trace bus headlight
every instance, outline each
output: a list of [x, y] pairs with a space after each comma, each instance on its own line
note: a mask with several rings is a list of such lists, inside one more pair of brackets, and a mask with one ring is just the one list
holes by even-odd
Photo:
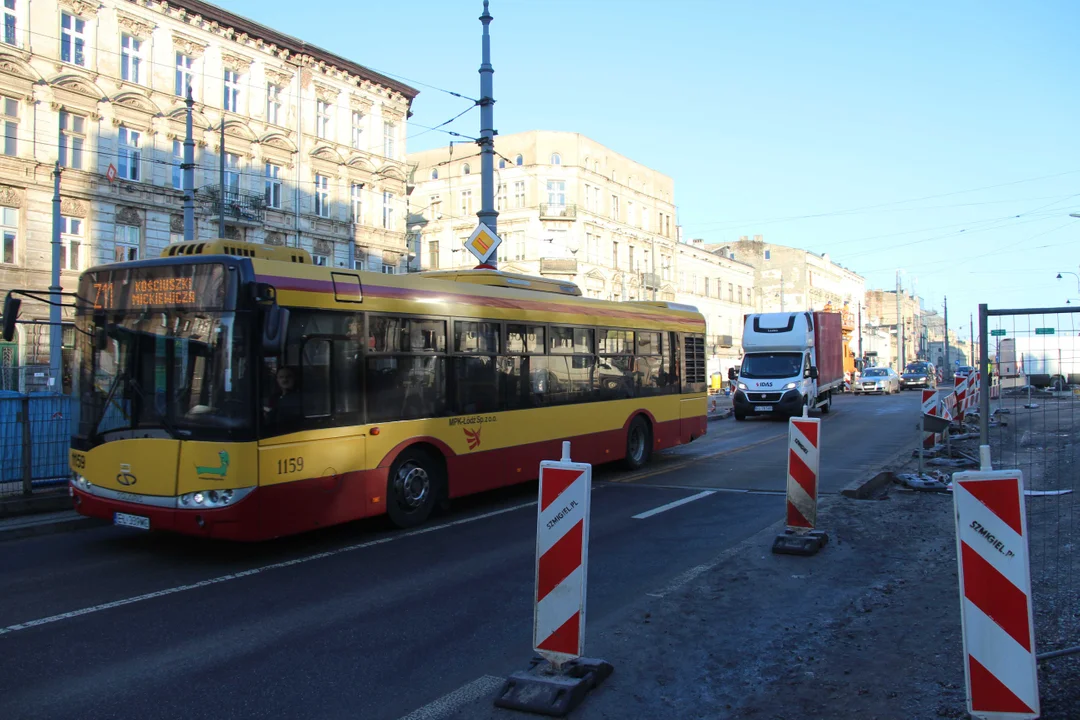
[[182, 509], [195, 509], [218, 508], [234, 504], [251, 492], [254, 488], [249, 486], [248, 488], [228, 489], [217, 490], [217, 489], [197, 491], [183, 494], [179, 497], [178, 506]]
[[737, 384], [738, 389], [745, 391], [749, 390], [748, 389], [748, 386], [744, 383], [740, 381]]
[[784, 386], [784, 390], [791, 390], [796, 388], [798, 383], [794, 382], [789, 382]]

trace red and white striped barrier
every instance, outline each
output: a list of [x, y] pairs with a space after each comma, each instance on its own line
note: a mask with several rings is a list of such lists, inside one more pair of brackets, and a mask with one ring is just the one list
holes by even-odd
[[[922, 392], [922, 415], [938, 416], [940, 401], [936, 398], [937, 394], [935, 390], [927, 390], [925, 388]], [[926, 449], [933, 448], [939, 441], [939, 435], [932, 432], [924, 432], [923, 445]]]
[[805, 416], [789, 419], [789, 433], [786, 492], [786, 532], [776, 537], [772, 549], [773, 553], [804, 555], [813, 555], [827, 543], [829, 537], [823, 532], [816, 529], [820, 455], [820, 419]]
[[945, 396], [942, 400], [941, 409], [942, 415], [946, 420], [953, 421], [957, 415], [957, 397], [954, 391]]
[[584, 642], [587, 564], [591, 486], [591, 464], [570, 462], [569, 442], [563, 442], [563, 458], [558, 461], [542, 461], [540, 471], [536, 547], [536, 599], [534, 611], [534, 650], [557, 668], [582, 656]]
[[815, 417], [790, 418], [787, 475], [787, 527], [794, 529], [812, 529], [816, 528], [819, 463], [819, 428], [820, 420]]
[[967, 376], [954, 376], [954, 393], [956, 397], [956, 409], [954, 417], [958, 422], [962, 424], [965, 411], [967, 408], [966, 400], [968, 385], [968, 380]]
[[968, 407], [968, 412], [973, 411], [977, 412], [979, 408], [980, 397], [979, 397], [981, 385], [981, 372], [975, 371], [969, 377], [969, 385], [967, 397]]
[[1039, 703], [1027, 540], [1027, 533], [1022, 474], [1018, 471], [987, 471], [955, 473], [953, 485], [962, 608], [962, 624], [969, 713], [984, 718], [1036, 718], [1039, 714]]

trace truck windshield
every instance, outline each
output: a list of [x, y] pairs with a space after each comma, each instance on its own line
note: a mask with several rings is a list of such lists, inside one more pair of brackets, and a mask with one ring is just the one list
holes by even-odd
[[93, 339], [93, 320], [87, 316], [77, 318], [77, 326], [81, 331], [79, 359], [80, 437], [94, 442], [144, 435], [186, 438], [204, 436], [209, 430], [215, 438], [231, 438], [250, 429], [252, 409], [246, 326], [234, 313], [171, 309], [109, 315], [103, 334]]
[[764, 353], [744, 356], [741, 373], [742, 377], [758, 379], [778, 379], [794, 377], [802, 374], [803, 364], [803, 355], [799, 353]]

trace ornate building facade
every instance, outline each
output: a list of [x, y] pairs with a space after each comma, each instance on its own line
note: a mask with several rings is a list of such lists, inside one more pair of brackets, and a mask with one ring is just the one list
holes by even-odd
[[[48, 288], [51, 268], [53, 168], [61, 165], [63, 288], [74, 291], [78, 272], [98, 263], [157, 256], [166, 245], [183, 239], [182, 158], [188, 89], [194, 99], [196, 238], [218, 238], [222, 213], [226, 238], [307, 248], [319, 264], [395, 273], [406, 269], [406, 120], [418, 91], [348, 60], [199, 0], [6, 0], [0, 47], [0, 121], [5, 125], [0, 170], [0, 293], [12, 288]], [[0, 347], [0, 361], [9, 364], [47, 363], [49, 332], [20, 324], [20, 343]], [[26, 302], [21, 317], [46, 319], [46, 306]]]

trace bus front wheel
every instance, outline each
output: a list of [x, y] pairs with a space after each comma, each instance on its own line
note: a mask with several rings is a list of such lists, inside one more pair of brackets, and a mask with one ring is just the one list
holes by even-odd
[[638, 416], [631, 422], [627, 435], [627, 441], [626, 454], [622, 462], [623, 469], [635, 470], [646, 464], [651, 456], [652, 441], [651, 429], [648, 422], [645, 418]]
[[387, 512], [392, 522], [399, 528], [408, 528], [417, 526], [426, 521], [431, 514], [438, 500], [444, 481], [442, 467], [430, 453], [418, 448], [411, 448], [404, 451], [397, 459], [391, 468], [388, 480], [387, 501]]

